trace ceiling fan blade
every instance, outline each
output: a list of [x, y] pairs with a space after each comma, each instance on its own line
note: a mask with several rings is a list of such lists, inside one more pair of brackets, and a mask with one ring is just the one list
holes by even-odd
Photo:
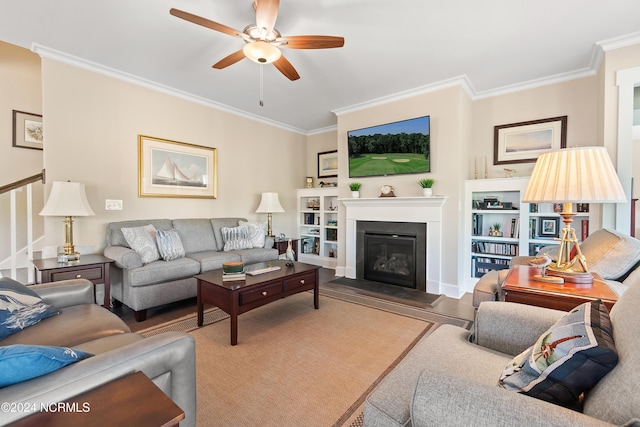
[[295, 49], [314, 49], [337, 48], [344, 46], [344, 37], [332, 36], [325, 36], [304, 35], [300, 36], [289, 36], [281, 38], [286, 42], [280, 46]]
[[218, 69], [222, 69], [234, 64], [239, 61], [245, 58], [245, 55], [242, 49], [241, 49], [233, 53], [222, 59], [212, 66], [213, 68]]
[[170, 14], [185, 20], [207, 28], [211, 29], [233, 36], [239, 36], [241, 32], [230, 27], [193, 14], [178, 9], [172, 8], [170, 10]]
[[255, 4], [256, 10], [256, 24], [259, 30], [266, 27], [266, 33], [269, 34], [274, 28], [278, 13], [279, 4], [279, 0], [256, 0]]
[[272, 64], [279, 70], [279, 71], [292, 81], [294, 81], [300, 78], [299, 74], [297, 72], [291, 63], [283, 56], [282, 56]]

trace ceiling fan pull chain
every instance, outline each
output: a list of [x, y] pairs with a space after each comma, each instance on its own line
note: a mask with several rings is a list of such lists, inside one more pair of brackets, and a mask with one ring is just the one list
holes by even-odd
[[263, 70], [264, 66], [263, 65], [259, 65], [260, 71], [260, 99], [259, 104], [262, 108], [264, 106], [263, 97]]

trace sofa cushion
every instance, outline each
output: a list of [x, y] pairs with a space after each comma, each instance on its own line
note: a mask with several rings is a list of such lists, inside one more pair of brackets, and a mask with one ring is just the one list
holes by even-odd
[[581, 252], [586, 258], [588, 267], [591, 271], [599, 274], [605, 279], [615, 280], [621, 277], [640, 261], [640, 240], [634, 238], [614, 230], [606, 229], [601, 229], [591, 234], [580, 246]]
[[204, 251], [210, 251], [221, 250], [222, 246], [217, 246], [210, 220], [195, 218], [193, 219], [173, 219], [173, 226], [179, 233], [184, 249], [186, 253], [192, 253]]
[[205, 252], [191, 253], [187, 254], [188, 257], [196, 261], [200, 264], [200, 273], [222, 268], [222, 264], [226, 262], [242, 261], [240, 256], [234, 252], [203, 251]]
[[248, 227], [249, 238], [252, 244], [252, 248], [261, 248], [265, 247], [265, 239], [268, 229], [268, 223], [252, 223], [244, 221], [239, 221], [239, 225]]
[[24, 345], [19, 344], [8, 346], [0, 347], [0, 387], [3, 387], [21, 382], [44, 375], [57, 370], [72, 363], [85, 359], [94, 355], [79, 350], [61, 347], [38, 346]]
[[8, 337], [2, 341], [2, 345], [19, 344], [52, 346], [73, 347], [85, 342], [107, 336], [131, 332], [129, 326], [117, 316], [97, 304], [80, 304], [61, 309], [59, 315], [48, 318], [30, 327]]
[[534, 345], [514, 358], [500, 377], [500, 385], [507, 389], [522, 392], [530, 396], [561, 405], [571, 405], [578, 401], [582, 393], [588, 391], [611, 370], [617, 365], [618, 357], [613, 340], [611, 324], [606, 306], [599, 300], [582, 304], [575, 308], [560, 319], [548, 330], [542, 334]]
[[253, 249], [248, 249], [232, 251], [226, 253], [237, 254], [240, 258], [245, 264], [249, 264], [261, 262], [274, 260], [278, 259], [279, 254], [277, 249], [267, 248], [251, 248]]
[[54, 307], [46, 303], [33, 291], [26, 286], [10, 278], [0, 278], [0, 340], [9, 336], [39, 322], [43, 319], [59, 314], [59, 311]]
[[185, 251], [181, 239], [176, 229], [166, 231], [162, 230], [158, 230], [156, 236], [156, 241], [161, 258], [166, 261], [169, 261], [180, 258], [185, 256]]
[[245, 249], [249, 249], [253, 247], [253, 244], [249, 237], [249, 228], [246, 226], [238, 226], [234, 227], [222, 227], [221, 230], [224, 242], [224, 246], [223, 250], [227, 251]]
[[153, 225], [149, 224], [141, 227], [124, 227], [121, 230], [129, 246], [139, 254], [141, 259], [144, 264], [158, 260], [160, 257], [156, 242], [156, 237], [157, 231]]
[[153, 284], [166, 282], [190, 277], [200, 273], [200, 264], [194, 260], [186, 257], [168, 261], [156, 261], [145, 265], [141, 267], [126, 270], [122, 273], [127, 275], [127, 284], [132, 287], [145, 286]]

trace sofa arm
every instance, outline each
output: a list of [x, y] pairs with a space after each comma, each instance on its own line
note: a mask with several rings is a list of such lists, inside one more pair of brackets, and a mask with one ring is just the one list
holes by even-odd
[[71, 279], [69, 280], [33, 285], [29, 287], [34, 291], [47, 303], [52, 305], [57, 308], [61, 308], [84, 304], [95, 304], [95, 297], [94, 284], [90, 281], [86, 279]]
[[487, 301], [481, 303], [477, 311], [473, 341], [478, 345], [512, 355], [517, 355], [535, 343], [539, 336], [552, 326], [552, 325], [567, 312], [522, 304], [503, 302], [495, 302]]
[[[196, 416], [195, 340], [188, 334], [176, 332], [168, 332], [141, 340], [81, 361], [44, 376], [0, 389], [0, 402], [19, 402], [28, 406], [35, 405], [38, 409], [41, 404], [48, 404], [63, 401], [84, 392], [95, 388], [120, 377], [140, 370], [146, 375], [185, 412], [186, 419], [181, 422], [181, 426], [196, 426]], [[14, 413], [0, 412], [0, 426], [29, 415], [29, 413]]]
[[467, 426], [472, 425], [495, 426], [529, 426], [562, 427], [571, 425], [582, 426], [606, 426], [611, 425], [602, 421], [572, 410], [512, 391], [505, 390], [497, 385], [491, 386], [466, 378], [457, 373], [431, 369], [423, 370], [418, 380], [411, 405], [411, 419], [413, 427], [430, 426]]
[[142, 266], [143, 264], [139, 254], [131, 248], [120, 246], [107, 246], [103, 252], [104, 256], [114, 260], [116, 265], [117, 266], [123, 269], [137, 268]]

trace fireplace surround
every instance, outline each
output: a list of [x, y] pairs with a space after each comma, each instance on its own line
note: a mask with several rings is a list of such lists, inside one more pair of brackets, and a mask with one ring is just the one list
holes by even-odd
[[358, 222], [369, 221], [424, 224], [426, 231], [424, 236], [425, 252], [425, 269], [424, 273], [426, 293], [441, 294], [442, 254], [442, 208], [448, 197], [442, 196], [432, 197], [396, 197], [374, 198], [343, 198], [339, 199], [345, 206], [346, 227], [345, 234], [345, 257], [344, 276], [353, 279], [358, 278], [357, 271], [357, 252], [356, 247]]

